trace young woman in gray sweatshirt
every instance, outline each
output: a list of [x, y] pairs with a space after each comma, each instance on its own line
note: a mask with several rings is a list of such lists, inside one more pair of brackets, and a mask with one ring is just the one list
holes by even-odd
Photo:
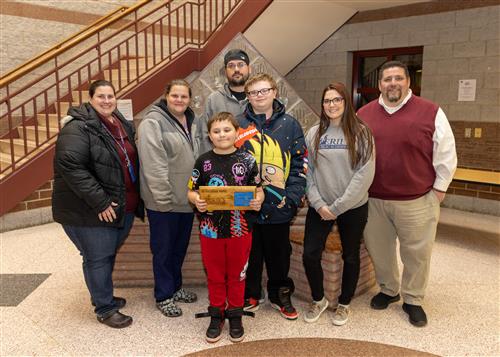
[[311, 128], [306, 136], [306, 142], [309, 152], [309, 166], [307, 176], [307, 193], [309, 208], [306, 218], [303, 261], [313, 300], [304, 317], [306, 322], [316, 322], [329, 303], [324, 294], [321, 260], [326, 240], [335, 222], [338, 226], [342, 247], [343, 268], [341, 292], [333, 319], [334, 325], [342, 325], [346, 323], [350, 312], [349, 304], [353, 296], [358, 282], [360, 267], [360, 243], [367, 220], [368, 210], [368, 191], [374, 176], [375, 164], [373, 139], [369, 129], [356, 115], [353, 108], [351, 97], [343, 83], [333, 82], [324, 89], [321, 102], [322, 108], [319, 124]]

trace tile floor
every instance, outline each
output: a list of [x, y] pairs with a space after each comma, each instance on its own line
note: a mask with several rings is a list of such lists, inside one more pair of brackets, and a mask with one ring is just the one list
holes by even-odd
[[[0, 307], [0, 355], [43, 355], [47, 356], [74, 355], [152, 355], [177, 356], [213, 347], [205, 342], [204, 333], [209, 319], [194, 319], [194, 313], [206, 310], [207, 290], [202, 286], [192, 287], [200, 296], [196, 304], [183, 304], [184, 316], [176, 319], [163, 317], [155, 308], [151, 288], [117, 289], [116, 294], [127, 298], [128, 302], [124, 312], [134, 317], [133, 326], [122, 330], [113, 330], [98, 323], [92, 311], [81, 271], [81, 257], [57, 223], [1, 233], [0, 252], [0, 274], [40, 273], [51, 274], [38, 288], [16, 307]], [[317, 323], [307, 324], [303, 320], [285, 321], [267, 304], [259, 310], [255, 319], [246, 318], [244, 322], [247, 333], [246, 341], [276, 338], [299, 337], [326, 337], [369, 341], [404, 347], [445, 356], [500, 356], [500, 280], [498, 244], [486, 241], [473, 244], [444, 235], [437, 238], [432, 261], [432, 270], [425, 307], [429, 317], [429, 325], [424, 328], [415, 328], [409, 324], [400, 303], [391, 305], [386, 311], [376, 311], [369, 308], [369, 301], [375, 289], [355, 299], [352, 303], [353, 314], [348, 324], [342, 327], [333, 327], [328, 311]], [[305, 310], [307, 302], [296, 300], [297, 309]], [[231, 344], [226, 337], [216, 345]]]

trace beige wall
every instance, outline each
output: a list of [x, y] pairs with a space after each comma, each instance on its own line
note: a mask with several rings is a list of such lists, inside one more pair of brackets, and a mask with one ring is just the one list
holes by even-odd
[[[347, 24], [343, 26], [293, 70], [286, 77], [302, 98], [316, 110], [320, 111], [320, 98], [323, 88], [332, 80], [344, 81], [351, 89], [352, 67], [352, 55], [354, 51], [400, 47], [423, 46], [422, 96], [438, 103], [447, 115], [455, 134], [460, 167], [500, 171], [500, 6], [484, 7], [389, 19]], [[463, 208], [479, 212], [500, 215], [500, 192], [496, 186], [467, 183], [453, 183], [449, 192], [454, 194], [447, 202], [450, 207]], [[458, 102], [458, 83], [459, 79], [477, 79], [476, 101], [472, 102]], [[465, 137], [465, 128], [482, 130], [481, 138]]]

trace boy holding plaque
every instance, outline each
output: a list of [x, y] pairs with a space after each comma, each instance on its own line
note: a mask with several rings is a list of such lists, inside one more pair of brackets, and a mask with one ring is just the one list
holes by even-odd
[[[211, 321], [206, 333], [206, 341], [215, 342], [221, 338], [221, 331], [226, 317], [229, 321], [230, 338], [234, 343], [243, 340], [244, 332], [241, 319], [243, 315], [254, 315], [243, 311], [246, 270], [252, 242], [252, 227], [257, 215], [252, 211], [259, 211], [265, 196], [261, 187], [256, 161], [252, 155], [238, 149], [234, 146], [239, 126], [233, 115], [227, 112], [222, 112], [209, 119], [207, 124], [210, 139], [215, 147], [197, 159], [189, 184], [188, 200], [199, 210], [201, 254], [206, 271], [210, 305], [207, 313], [196, 314], [197, 317], [211, 317]], [[201, 195], [199, 189], [204, 186], [219, 186], [222, 194], [213, 200], [217, 202], [227, 200], [227, 192], [232, 192], [232, 206], [239, 209], [217, 210], [210, 211], [211, 199]], [[255, 186], [253, 192], [246, 190], [238, 191], [237, 186]], [[226, 193], [222, 186], [228, 187]]]

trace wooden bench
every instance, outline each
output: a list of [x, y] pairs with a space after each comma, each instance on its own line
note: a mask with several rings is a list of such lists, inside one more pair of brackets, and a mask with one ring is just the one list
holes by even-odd
[[496, 185], [500, 185], [500, 172], [480, 170], [476, 169], [457, 168], [454, 176], [454, 180], [461, 181], [481, 183], [488, 184]]

